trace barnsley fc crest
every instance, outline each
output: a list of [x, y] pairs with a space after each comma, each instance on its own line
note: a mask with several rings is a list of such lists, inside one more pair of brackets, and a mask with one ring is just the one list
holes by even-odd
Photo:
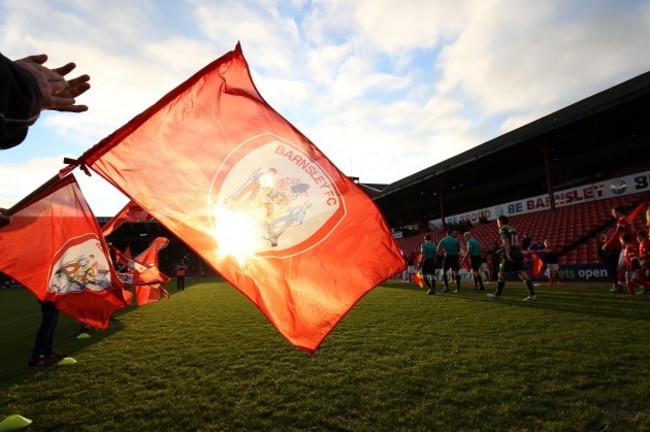
[[[241, 233], [241, 241], [250, 243], [248, 248], [258, 256], [288, 257], [303, 252], [324, 240], [345, 216], [345, 205], [336, 186], [325, 169], [296, 146], [273, 134], [267, 133], [252, 138], [238, 145], [227, 157], [214, 177], [209, 198], [211, 222], [217, 232]], [[223, 243], [220, 238], [216, 236], [218, 242]]]
[[49, 278], [48, 291], [60, 294], [65, 294], [87, 290], [98, 292], [111, 287], [111, 278], [110, 267], [100, 241], [96, 234], [90, 233], [68, 240], [54, 256]]

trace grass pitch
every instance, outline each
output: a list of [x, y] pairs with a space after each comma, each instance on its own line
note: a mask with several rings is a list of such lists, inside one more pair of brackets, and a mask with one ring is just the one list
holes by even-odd
[[109, 330], [93, 334], [90, 339], [76, 340], [78, 324], [61, 315], [54, 346], [78, 360], [76, 365], [33, 369], [26, 366], [40, 318], [40, 309], [32, 294], [21, 288], [0, 289], [0, 418], [17, 413], [34, 420], [28, 431], [571, 431], [650, 431], [650, 296], [625, 297], [608, 293], [607, 284], [569, 284], [558, 287], [537, 286], [539, 300], [531, 304], [520, 301], [527, 295], [522, 283], [509, 282], [501, 301], [493, 301], [466, 285], [465, 292], [427, 296], [416, 286], [398, 282], [385, 284], [366, 295], [339, 324], [314, 355], [308, 356], [285, 341], [252, 304], [228, 284], [212, 279], [189, 282], [186, 290], [158, 303], [121, 311]]

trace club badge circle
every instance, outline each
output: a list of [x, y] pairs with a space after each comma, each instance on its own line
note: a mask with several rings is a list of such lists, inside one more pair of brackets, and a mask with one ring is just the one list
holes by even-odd
[[285, 258], [304, 253], [324, 241], [342, 221], [346, 213], [345, 201], [328, 171], [329, 163], [319, 164], [298, 146], [272, 133], [265, 133], [250, 138], [237, 145], [225, 158], [213, 178], [208, 199], [210, 222], [213, 229], [248, 230], [248, 235], [244, 236], [255, 256]]

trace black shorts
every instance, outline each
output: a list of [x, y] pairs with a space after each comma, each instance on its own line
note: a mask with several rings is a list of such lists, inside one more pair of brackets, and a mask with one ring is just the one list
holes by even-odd
[[525, 271], [524, 256], [518, 248], [511, 248], [510, 253], [511, 257], [513, 261], [508, 261], [505, 256], [505, 252], [502, 257], [499, 268], [499, 272], [505, 273]]
[[482, 262], [481, 256], [477, 255], [473, 256], [470, 256], [470, 261], [471, 269], [476, 272], [478, 272], [481, 266]]
[[443, 271], [446, 271], [450, 269], [453, 271], [458, 271], [459, 269], [459, 256], [457, 255], [445, 255], [444, 259], [443, 260]]
[[434, 275], [436, 272], [436, 259], [434, 258], [429, 258], [424, 260], [422, 268], [422, 274], [425, 275]]

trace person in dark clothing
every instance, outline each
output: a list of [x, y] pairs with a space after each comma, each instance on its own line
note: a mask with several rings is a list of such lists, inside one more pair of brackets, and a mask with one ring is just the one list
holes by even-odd
[[53, 301], [39, 301], [41, 308], [41, 313], [42, 317], [40, 326], [37, 333], [32, 354], [27, 366], [49, 366], [57, 363], [66, 356], [53, 351], [53, 339], [59, 315], [59, 312]]
[[481, 243], [474, 237], [470, 231], [466, 231], [463, 235], [466, 242], [466, 246], [467, 254], [465, 255], [464, 260], [469, 260], [470, 265], [472, 272], [476, 291], [477, 290], [484, 291], [484, 282], [480, 270], [482, 262], [481, 253]]
[[424, 242], [421, 246], [421, 251], [422, 257], [420, 265], [422, 272], [424, 282], [428, 289], [427, 292], [428, 295], [435, 295], [435, 286], [436, 282], [435, 278], [436, 262], [436, 244], [433, 242], [430, 234], [426, 234], [424, 237]]
[[13, 61], [0, 54], [0, 149], [7, 149], [18, 145], [25, 139], [29, 127], [36, 122], [42, 110], [53, 110], [71, 112], [81, 112], [89, 109], [84, 105], [77, 105], [75, 99], [90, 88], [88, 75], [83, 75], [67, 81], [64, 77], [77, 66], [73, 63], [69, 63], [59, 68], [51, 69], [43, 65], [47, 60], [47, 55], [43, 54], [27, 57], [21, 60]]
[[187, 267], [184, 260], [182, 258], [177, 265], [176, 264], [175, 270], [177, 281], [177, 291], [184, 291], [185, 287], [185, 278], [187, 270]]
[[442, 274], [444, 287], [442, 292], [449, 292], [448, 278], [447, 274], [448, 270], [451, 270], [452, 279], [455, 279], [456, 283], [456, 288], [455, 292], [459, 292], [461, 281], [459, 271], [460, 265], [460, 261], [459, 257], [460, 253], [460, 242], [456, 236], [456, 231], [452, 230], [447, 230], [447, 236], [441, 239], [436, 250], [438, 254], [444, 253]]
[[559, 255], [556, 249], [552, 245], [549, 239], [544, 241], [544, 245], [545, 249], [543, 249], [544, 255], [544, 261], [547, 266], [549, 285], [550, 286], [554, 284], [554, 280], [557, 285], [561, 284], [560, 278], [559, 267]]
[[618, 267], [619, 255], [611, 250], [603, 247], [607, 240], [612, 233], [608, 231], [601, 234], [599, 239], [598, 246], [598, 252], [602, 263], [606, 266], [610, 280], [612, 281], [612, 289], [617, 289], [618, 279]]
[[535, 301], [537, 298], [535, 294], [532, 281], [525, 270], [523, 253], [521, 252], [519, 238], [517, 231], [509, 224], [509, 220], [505, 215], [501, 215], [497, 219], [498, 232], [502, 242], [503, 250], [499, 270], [497, 288], [496, 293], [488, 293], [487, 296], [496, 300], [500, 299], [506, 282], [506, 273], [515, 272], [525, 284], [529, 292], [529, 296], [524, 299], [524, 301]]

